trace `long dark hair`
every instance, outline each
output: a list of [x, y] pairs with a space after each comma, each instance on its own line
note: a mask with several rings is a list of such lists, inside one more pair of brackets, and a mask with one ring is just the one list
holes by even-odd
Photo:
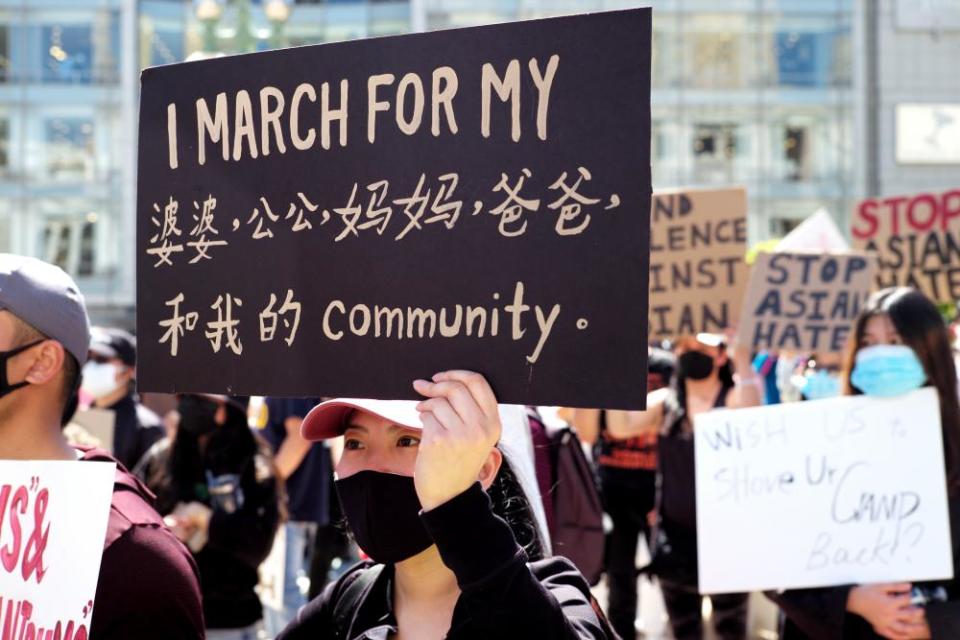
[[856, 356], [862, 345], [867, 323], [873, 316], [886, 315], [891, 320], [903, 343], [914, 351], [922, 364], [928, 379], [928, 385], [937, 388], [939, 398], [948, 487], [951, 496], [960, 495], [960, 401], [958, 397], [958, 378], [948, 331], [937, 307], [921, 292], [909, 287], [891, 287], [877, 292], [870, 297], [855, 324], [853, 335], [848, 343], [842, 377], [844, 394], [857, 396], [863, 392], [852, 384], [850, 377], [854, 367]]
[[505, 521], [511, 529], [518, 544], [525, 550], [530, 561], [536, 561], [545, 558], [545, 546], [529, 499], [519, 482], [505, 454], [497, 475], [487, 492], [491, 500], [494, 513]]
[[263, 449], [248, 425], [246, 413], [231, 402], [224, 404], [226, 411], [226, 421], [209, 434], [205, 447], [201, 447], [200, 438], [197, 434], [182, 428], [178, 428], [163, 475], [152, 488], [157, 495], [157, 510], [162, 514], [171, 512], [178, 503], [198, 500], [207, 483], [205, 472], [208, 468], [215, 476], [224, 473], [236, 473], [242, 476], [246, 472], [254, 472], [254, 458]]

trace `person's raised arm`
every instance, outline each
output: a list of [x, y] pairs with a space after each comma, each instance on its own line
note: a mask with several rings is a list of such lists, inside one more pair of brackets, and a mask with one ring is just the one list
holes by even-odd
[[606, 418], [607, 431], [611, 437], [618, 439], [624, 439], [660, 431], [664, 416], [664, 402], [672, 391], [668, 388], [663, 388], [651, 392], [647, 397], [647, 409], [643, 411], [608, 411]]
[[558, 559], [535, 574], [507, 523], [493, 513], [491, 503], [483, 488], [493, 481], [503, 459], [495, 447], [501, 432], [496, 399], [483, 376], [465, 371], [450, 371], [435, 375], [432, 381], [417, 380], [414, 389], [428, 398], [418, 405], [424, 427], [413, 478], [423, 510], [421, 517], [447, 567], [454, 573], [470, 616], [491, 638], [509, 628], [511, 636], [555, 638], [565, 640], [603, 640], [607, 637], [592, 606], [586, 581], [568, 561]]
[[569, 422], [576, 432], [582, 443], [589, 445], [593, 445], [599, 436], [600, 426], [600, 409], [571, 409], [569, 412]]
[[288, 416], [284, 421], [286, 436], [275, 453], [274, 462], [280, 479], [286, 480], [297, 470], [311, 448], [312, 443], [303, 438], [300, 433], [300, 428], [303, 421], [303, 416]]
[[745, 347], [735, 344], [733, 348], [732, 358], [735, 371], [733, 388], [727, 397], [726, 406], [730, 408], [743, 408], [759, 406], [764, 403], [763, 384], [762, 378], [754, 371], [749, 351]]

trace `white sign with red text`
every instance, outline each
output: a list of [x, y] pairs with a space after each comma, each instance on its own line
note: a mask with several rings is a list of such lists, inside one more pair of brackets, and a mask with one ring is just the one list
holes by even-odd
[[695, 417], [695, 437], [699, 578], [701, 593], [725, 593], [869, 583], [950, 579], [953, 571], [939, 405], [936, 390], [928, 388], [887, 400], [860, 396], [732, 410], [711, 411]]
[[43, 461], [0, 461], [0, 626], [6, 638], [8, 629], [12, 631], [11, 638], [47, 638], [47, 634], [65, 640], [87, 640], [90, 626], [110, 508], [116, 464], [100, 462]]

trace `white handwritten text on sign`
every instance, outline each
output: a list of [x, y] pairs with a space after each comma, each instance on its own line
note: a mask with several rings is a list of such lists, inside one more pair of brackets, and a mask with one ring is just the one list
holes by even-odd
[[953, 576], [939, 407], [935, 389], [924, 389], [891, 400], [860, 396], [746, 409], [713, 411], [695, 418], [699, 576], [701, 593], [718, 593], [787, 588], [804, 588], [859, 583], [945, 579]]
[[18, 638], [46, 638], [48, 633], [53, 637], [74, 640], [84, 640], [88, 638], [109, 513], [116, 465], [102, 462], [2, 461], [0, 465], [0, 628]]

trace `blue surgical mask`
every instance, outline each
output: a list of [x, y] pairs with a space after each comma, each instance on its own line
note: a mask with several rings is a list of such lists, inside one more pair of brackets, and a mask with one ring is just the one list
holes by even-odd
[[920, 388], [926, 381], [927, 377], [922, 365], [913, 349], [904, 345], [877, 345], [861, 349], [857, 354], [854, 368], [851, 377], [852, 384], [868, 395], [882, 397], [898, 396]]
[[817, 400], [835, 397], [840, 395], [840, 383], [838, 378], [824, 370], [820, 369], [811, 374], [806, 375], [800, 390], [807, 399], [812, 400]]

